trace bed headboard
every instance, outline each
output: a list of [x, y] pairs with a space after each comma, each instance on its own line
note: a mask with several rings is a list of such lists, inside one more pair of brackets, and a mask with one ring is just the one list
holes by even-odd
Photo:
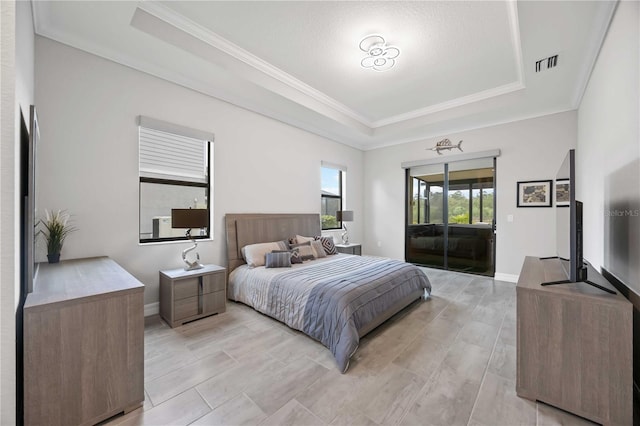
[[239, 266], [245, 263], [241, 253], [241, 248], [249, 244], [287, 240], [297, 234], [305, 236], [316, 236], [321, 234], [321, 227], [320, 214], [229, 214], [225, 215], [227, 250], [227, 257], [228, 261], [227, 268], [229, 273]]

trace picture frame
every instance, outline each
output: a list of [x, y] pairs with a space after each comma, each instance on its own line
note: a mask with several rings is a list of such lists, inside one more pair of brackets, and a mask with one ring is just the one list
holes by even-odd
[[555, 182], [555, 203], [556, 207], [569, 207], [570, 201], [570, 179], [557, 179]]
[[517, 207], [552, 207], [553, 180], [537, 180], [535, 181], [517, 181]]

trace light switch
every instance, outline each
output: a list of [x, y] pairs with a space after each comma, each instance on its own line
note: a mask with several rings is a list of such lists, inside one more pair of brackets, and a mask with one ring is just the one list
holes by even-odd
[[510, 215], [507, 215], [507, 222], [513, 222], [514, 220], [514, 216], [512, 214], [508, 214]]

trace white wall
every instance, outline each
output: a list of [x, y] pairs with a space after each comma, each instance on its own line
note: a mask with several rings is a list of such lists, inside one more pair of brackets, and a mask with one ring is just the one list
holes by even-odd
[[[553, 208], [516, 208], [516, 181], [553, 179], [568, 150], [576, 145], [576, 112], [566, 112], [547, 116], [445, 136], [454, 141], [464, 140], [462, 145], [465, 153], [500, 148], [501, 154], [497, 161], [497, 206], [496, 277], [514, 280], [519, 273], [525, 256], [550, 256], [555, 254], [555, 216]], [[440, 137], [419, 142], [389, 147], [365, 152], [365, 235], [363, 251], [371, 254], [400, 259], [404, 259], [405, 172], [400, 166], [402, 162], [437, 157], [436, 152], [424, 150], [433, 147]], [[506, 222], [507, 215], [514, 215], [514, 222]], [[454, 155], [456, 150], [442, 156]]]
[[[104, 255], [110, 256], [147, 286], [145, 290], [145, 304], [158, 301], [158, 270], [181, 267], [180, 252], [189, 244], [175, 243], [139, 246], [138, 239], [138, 150], [136, 116], [142, 115], [215, 134], [213, 199], [214, 218], [213, 223], [214, 241], [200, 242], [198, 248], [202, 262], [226, 265], [224, 218], [225, 213], [260, 212], [320, 212], [320, 164], [322, 160], [347, 166], [347, 208], [355, 210], [356, 220], [362, 212], [362, 152], [179, 86], [38, 36], [36, 42], [36, 96], [41, 132], [41, 141], [38, 153], [38, 209], [68, 209], [74, 216], [78, 231], [68, 237], [62, 252], [62, 259]], [[360, 220], [349, 227], [353, 240], [360, 240], [362, 225]], [[44, 259], [45, 251], [41, 250], [38, 257]]]
[[640, 51], [640, 3], [623, 1], [619, 3], [578, 111], [577, 177], [578, 198], [584, 201], [584, 256], [597, 268], [603, 266], [640, 294], [640, 111], [639, 105], [640, 99], [639, 81], [640, 77], [639, 57]]
[[30, 2], [1, 1], [0, 6], [1, 34], [0, 38], [1, 66], [1, 110], [0, 127], [2, 143], [0, 149], [0, 250], [0, 333], [0, 425], [10, 425], [16, 423], [15, 365], [16, 335], [15, 315], [19, 297], [20, 247], [19, 223], [20, 217], [19, 187], [20, 177], [19, 157], [20, 129], [21, 124], [20, 111], [22, 110], [27, 124], [29, 119], [29, 107], [34, 98], [34, 33]]

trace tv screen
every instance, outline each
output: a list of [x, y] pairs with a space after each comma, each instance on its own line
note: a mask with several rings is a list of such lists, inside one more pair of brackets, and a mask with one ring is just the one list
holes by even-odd
[[569, 282], [579, 282], [587, 279], [583, 256], [583, 240], [582, 203], [576, 199], [575, 160], [575, 150], [570, 149], [556, 174], [556, 186], [555, 190], [556, 198], [556, 253], [562, 264]]
[[556, 198], [556, 254], [560, 260], [565, 270], [568, 279], [575, 283], [575, 233], [573, 232], [576, 224], [572, 217], [572, 212], [575, 201], [575, 151], [570, 149], [559, 168], [556, 175], [556, 186], [555, 190]]

